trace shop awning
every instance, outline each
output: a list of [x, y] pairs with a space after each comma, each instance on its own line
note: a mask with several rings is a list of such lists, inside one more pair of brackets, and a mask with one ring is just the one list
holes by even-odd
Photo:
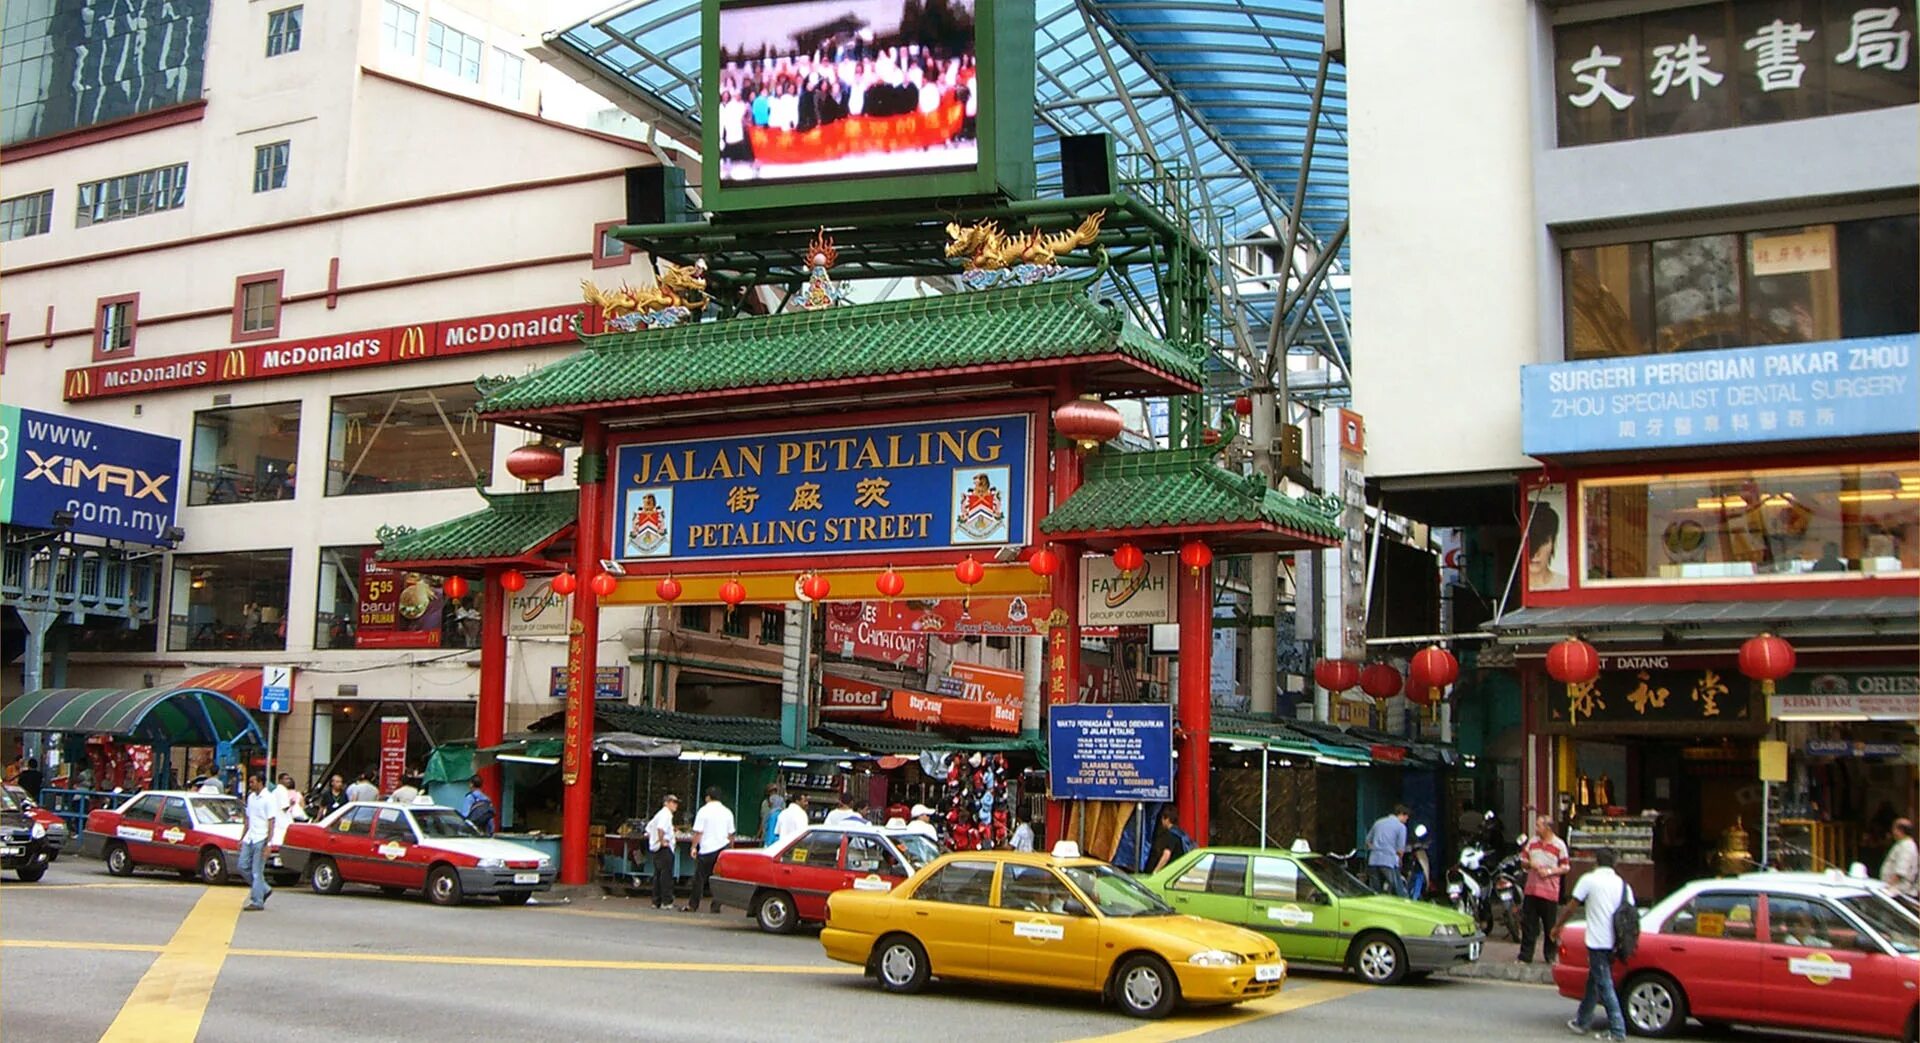
[[108, 735], [158, 746], [244, 743], [265, 746], [249, 710], [224, 692], [211, 688], [180, 685], [140, 689], [40, 689], [21, 695], [0, 709], [0, 729]]
[[1592, 640], [1659, 639], [1670, 635], [1709, 638], [1748, 637], [1765, 628], [1786, 637], [1841, 636], [1911, 636], [1920, 632], [1920, 597], [1873, 597], [1828, 599], [1620, 604], [1525, 608], [1486, 625], [1506, 644], [1548, 644], [1573, 634]]
[[876, 726], [823, 721], [816, 730], [815, 734], [844, 744], [848, 747], [882, 755], [917, 755], [925, 751], [947, 752], [1039, 752], [1039, 744], [1020, 735], [962, 737]]
[[449, 566], [523, 563], [537, 566], [540, 554], [573, 534], [578, 511], [578, 493], [570, 491], [494, 494], [482, 493], [487, 505], [481, 510], [417, 530], [406, 527], [384, 527], [379, 532], [382, 545], [375, 558], [384, 566], [402, 569], [447, 570]]

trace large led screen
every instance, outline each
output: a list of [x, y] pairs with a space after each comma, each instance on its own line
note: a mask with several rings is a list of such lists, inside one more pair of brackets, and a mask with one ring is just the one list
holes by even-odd
[[976, 169], [979, 161], [978, 122], [980, 117], [975, 0], [772, 0], [724, 4], [719, 11], [719, 177], [727, 185]]

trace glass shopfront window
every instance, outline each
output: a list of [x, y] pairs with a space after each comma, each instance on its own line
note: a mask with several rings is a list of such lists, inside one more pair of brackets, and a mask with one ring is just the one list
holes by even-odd
[[479, 396], [472, 384], [402, 390], [332, 400], [327, 495], [353, 495], [471, 487], [491, 476], [493, 457], [493, 430], [473, 412]]
[[1580, 482], [1585, 554], [1585, 585], [1815, 580], [1913, 575], [1920, 571], [1920, 461], [1806, 468], [1593, 479]]
[[481, 636], [482, 585], [476, 582], [458, 599], [446, 593], [443, 577], [386, 569], [371, 559], [377, 546], [346, 546], [322, 548], [314, 640], [316, 649], [391, 648], [478, 648]]
[[1901, 215], [1853, 221], [1575, 248], [1564, 252], [1566, 357], [1571, 360], [1776, 344], [1803, 343], [1916, 332], [1920, 321], [1920, 217]]
[[178, 555], [174, 559], [167, 646], [170, 651], [207, 650], [277, 650], [286, 648], [286, 618], [291, 556], [287, 549], [200, 555]]
[[188, 501], [190, 506], [292, 499], [294, 495], [301, 406], [297, 401], [199, 412], [195, 416]]

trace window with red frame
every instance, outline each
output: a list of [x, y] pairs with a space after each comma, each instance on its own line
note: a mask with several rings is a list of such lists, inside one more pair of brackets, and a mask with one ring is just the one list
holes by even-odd
[[100, 298], [96, 305], [96, 321], [94, 327], [94, 359], [106, 359], [126, 356], [133, 353], [137, 322], [138, 294]]
[[270, 339], [279, 335], [281, 318], [282, 273], [275, 272], [254, 276], [242, 276], [236, 282], [232, 335], [234, 341]]
[[594, 225], [593, 240], [593, 268], [603, 268], [629, 265], [631, 258], [631, 250], [627, 244], [609, 235], [610, 230], [624, 223], [616, 220], [600, 222]]

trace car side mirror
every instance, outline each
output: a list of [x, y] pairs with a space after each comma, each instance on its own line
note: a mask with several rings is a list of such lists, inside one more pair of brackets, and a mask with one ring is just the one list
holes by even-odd
[[1090, 911], [1084, 903], [1077, 899], [1070, 898], [1063, 901], [1061, 910], [1064, 915], [1084, 917], [1092, 915]]

